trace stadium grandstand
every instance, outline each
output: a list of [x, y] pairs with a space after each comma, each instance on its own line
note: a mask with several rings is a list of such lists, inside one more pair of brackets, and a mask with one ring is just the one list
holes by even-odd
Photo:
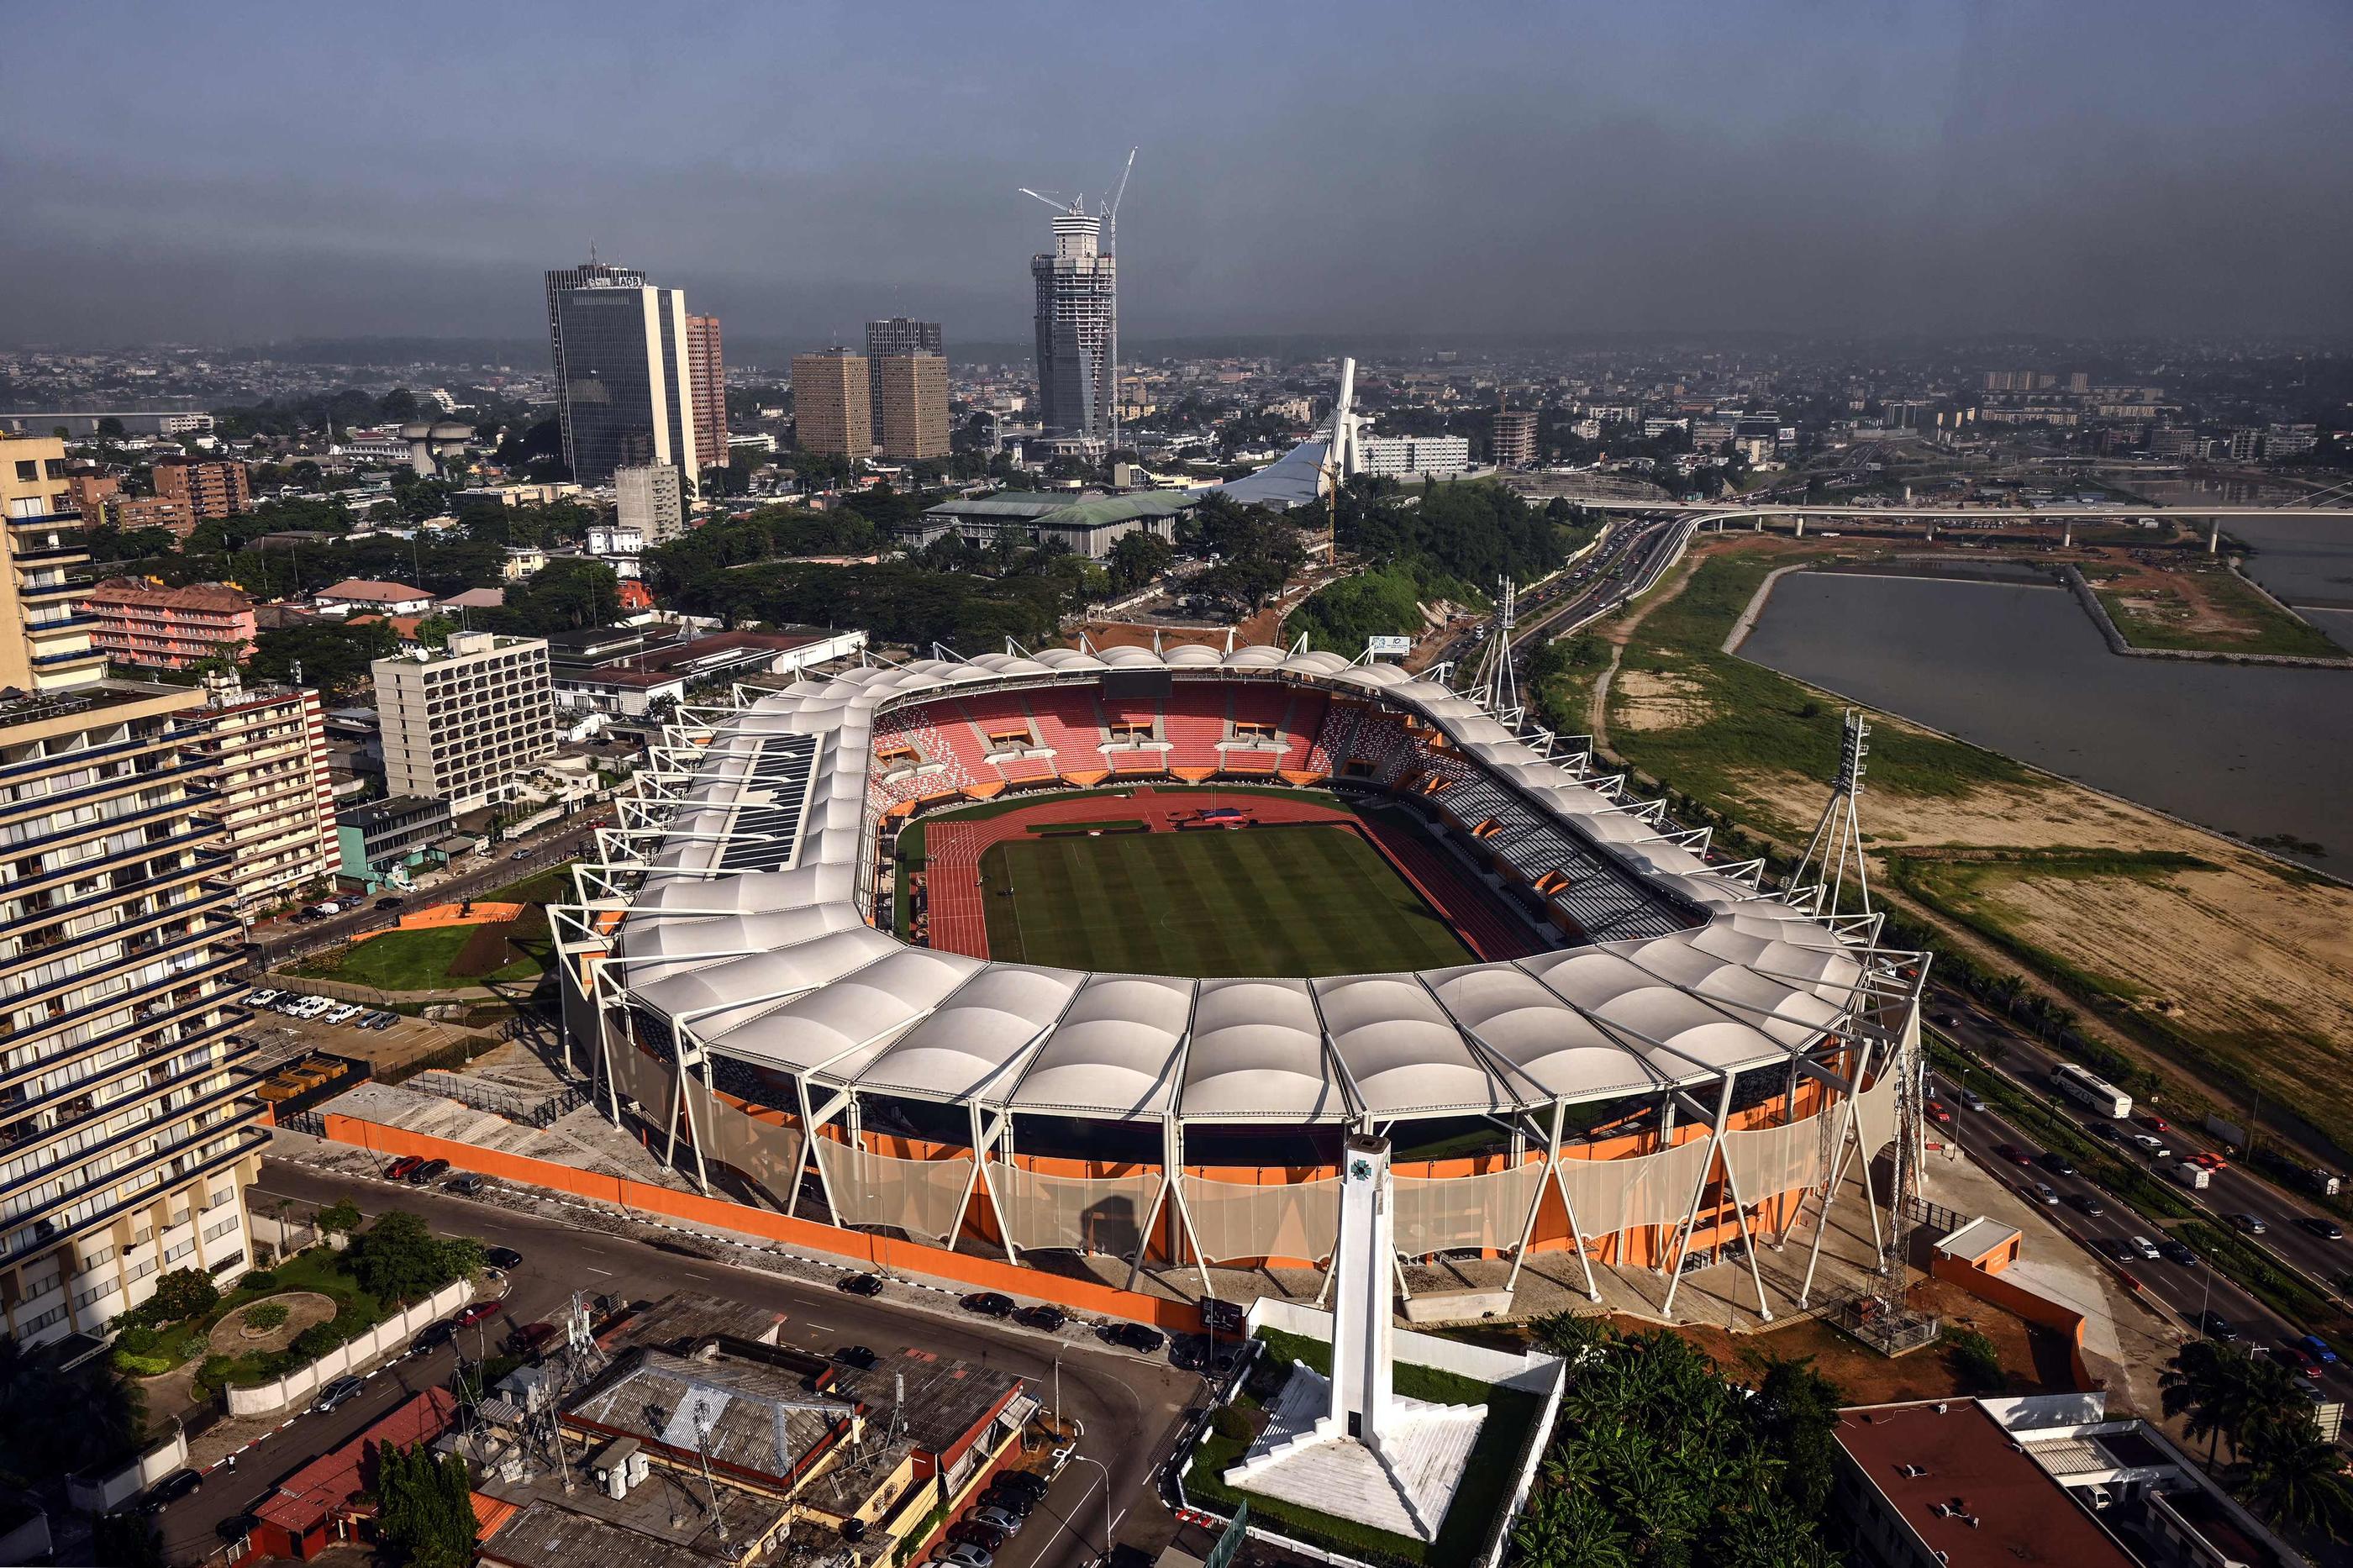
[[[1741, 1258], [1766, 1310], [1756, 1255], [1825, 1209], [1896, 1135], [1916, 1066], [1921, 955], [1883, 948], [1874, 918], [1822, 914], [1820, 889], [1767, 889], [1756, 862], [1728, 864], [1567, 742], [1400, 668], [1272, 647], [1078, 647], [862, 666], [680, 711], [577, 877], [578, 902], [555, 910], [569, 1053], [594, 1076], [597, 1104], [714, 1197], [1016, 1262], [1057, 1250], [1108, 1255], [1168, 1279], [1215, 1265], [1324, 1265], [1335, 1238], [1340, 1140], [1374, 1131], [1395, 1142], [1400, 1253], [1510, 1258], [1567, 1251], [1597, 1300], [1596, 1268], [1654, 1271], [1672, 1290], [1694, 1258]], [[1325, 975], [1093, 972], [950, 951], [911, 936], [895, 847], [903, 833], [989, 804], [1089, 791], [1103, 819], [1135, 815], [1134, 794], [1220, 784], [1403, 820], [1412, 853], [1388, 857], [1465, 935], [1464, 959], [1438, 967]], [[1159, 910], [1134, 897], [1135, 923], [1217, 922], [1219, 909]], [[1490, 900], [1481, 927], [1445, 889], [1477, 886]], [[1235, 826], [1250, 813], [1229, 806], [1196, 826]]]

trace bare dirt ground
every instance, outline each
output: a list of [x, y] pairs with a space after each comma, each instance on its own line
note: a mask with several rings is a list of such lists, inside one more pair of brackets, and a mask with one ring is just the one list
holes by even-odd
[[1642, 670], [1620, 670], [1615, 676], [1615, 693], [1619, 707], [1616, 721], [1629, 730], [1642, 731], [1683, 728], [1706, 721], [1715, 712], [1701, 696], [1698, 683], [1675, 675]]

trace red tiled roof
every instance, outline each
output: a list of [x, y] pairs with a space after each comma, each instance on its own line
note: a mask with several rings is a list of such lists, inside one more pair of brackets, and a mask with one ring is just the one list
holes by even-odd
[[369, 1483], [375, 1450], [386, 1444], [402, 1447], [438, 1436], [452, 1425], [457, 1400], [447, 1389], [437, 1386], [426, 1389], [353, 1438], [289, 1477], [273, 1495], [254, 1509], [257, 1517], [299, 1538], [328, 1521]]
[[430, 595], [421, 589], [397, 583], [376, 580], [348, 579], [317, 592], [313, 596], [317, 598], [385, 602], [396, 602], [418, 599], [430, 599]]
[[239, 591], [219, 584], [201, 584], [175, 589], [156, 586], [137, 579], [114, 579], [94, 584], [82, 602], [92, 605], [166, 609], [209, 610], [233, 614], [252, 610], [255, 601]]

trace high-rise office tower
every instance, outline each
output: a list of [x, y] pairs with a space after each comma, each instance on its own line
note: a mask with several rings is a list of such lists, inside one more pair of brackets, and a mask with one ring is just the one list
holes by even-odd
[[869, 457], [873, 447], [870, 361], [845, 348], [793, 356], [792, 370], [797, 447], [805, 451], [841, 454], [856, 460]]
[[730, 448], [720, 320], [716, 316], [689, 315], [687, 319], [688, 365], [698, 458], [704, 466], [724, 466], [729, 460]]
[[0, 529], [0, 687], [25, 692], [46, 692], [95, 683], [105, 674], [106, 654], [92, 647], [89, 618], [77, 603], [89, 587], [90, 554], [82, 541], [82, 520], [72, 507], [63, 441], [54, 437], [0, 438], [0, 513], [5, 513], [5, 529]]
[[1104, 438], [1112, 432], [1112, 390], [1109, 381], [1116, 325], [1116, 258], [1099, 249], [1103, 220], [1076, 202], [1053, 218], [1054, 251], [1034, 257], [1036, 357], [1039, 374], [1040, 425], [1048, 437]]
[[675, 464], [686, 475], [700, 472], [689, 363], [687, 315], [681, 291], [596, 276], [563, 288], [551, 272], [552, 351], [558, 368], [559, 405], [566, 460], [576, 481], [591, 487], [609, 483], [615, 468], [660, 462]]
[[[603, 264], [594, 259], [593, 246], [591, 261], [577, 267], [548, 270], [544, 273], [554, 377], [559, 401], [559, 414], [566, 376], [566, 359], [557, 298], [562, 292], [588, 286], [638, 288], [646, 286], [649, 279], [638, 269]], [[566, 434], [566, 458], [570, 461], [569, 437]]]
[[903, 461], [944, 458], [951, 451], [947, 361], [935, 353], [888, 355], [873, 363], [881, 408], [880, 444], [885, 458]]
[[[944, 342], [940, 323], [901, 317], [869, 321], [866, 326], [866, 354], [871, 365], [887, 357], [917, 353], [944, 354]], [[881, 373], [877, 368], [871, 377], [872, 426], [880, 437], [884, 428]]]

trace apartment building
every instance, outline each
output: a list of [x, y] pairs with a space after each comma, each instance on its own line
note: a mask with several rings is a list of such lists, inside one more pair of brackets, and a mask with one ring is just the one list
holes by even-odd
[[385, 761], [386, 786], [390, 795], [442, 800], [459, 815], [505, 796], [510, 783], [555, 750], [556, 734], [547, 641], [486, 633], [460, 633], [440, 651], [375, 661], [373, 668]]
[[96, 621], [90, 631], [95, 647], [116, 663], [174, 670], [187, 669], [220, 653], [239, 660], [252, 650], [257, 629], [254, 602], [245, 594], [221, 584], [196, 584], [178, 589], [163, 588], [143, 578], [109, 579], [90, 589], [79, 604]]
[[1463, 473], [1471, 468], [1469, 440], [1462, 437], [1389, 437], [1369, 436], [1360, 437], [1353, 445], [1358, 472], [1383, 477], [1396, 477], [1409, 474], [1443, 476]]
[[1537, 456], [1537, 414], [1531, 410], [1499, 410], [1493, 417], [1493, 457], [1496, 464], [1520, 468], [1534, 468]]
[[234, 673], [209, 676], [203, 684], [214, 728], [205, 749], [216, 764], [220, 809], [231, 858], [228, 872], [239, 913], [247, 916], [284, 902], [306, 887], [332, 879], [339, 866], [334, 801], [322, 707], [316, 690], [280, 685], [244, 686]]
[[[184, 539], [194, 531], [197, 519], [184, 500], [162, 496], [117, 496], [105, 501], [103, 518], [117, 529], [127, 531], [149, 528], [163, 528], [178, 539]], [[85, 511], [85, 519], [94, 515]]]
[[843, 455], [856, 460], [870, 457], [873, 445], [869, 360], [844, 348], [818, 353], [797, 354], [791, 359], [797, 446], [806, 451]]
[[896, 461], [944, 459], [951, 452], [948, 371], [945, 358], [934, 353], [887, 356], [873, 363], [879, 381], [878, 398], [881, 413], [879, 433], [883, 456]]
[[723, 466], [729, 461], [729, 437], [720, 319], [714, 316], [689, 314], [686, 319], [687, 363], [697, 459], [705, 466]]
[[156, 463], [152, 472], [156, 496], [181, 500], [198, 521], [227, 518], [251, 510], [251, 500], [248, 473], [242, 463], [231, 461], [204, 461], [182, 459]]
[[679, 537], [684, 531], [683, 493], [680, 471], [671, 464], [617, 468], [614, 476], [617, 520], [621, 528], [636, 530], [643, 543], [657, 545]]
[[257, 1176], [265, 1133], [244, 1047], [230, 1037], [244, 1019], [239, 926], [209, 748], [213, 721], [201, 691], [109, 682], [0, 701], [0, 1330], [32, 1343], [89, 1331], [150, 1297], [160, 1275], [188, 1268], [231, 1278], [248, 1254], [243, 1188]]
[[63, 441], [52, 437], [0, 439], [0, 515], [5, 517], [5, 541], [0, 546], [0, 688], [24, 692], [47, 692], [95, 683], [103, 677], [106, 656], [90, 646], [91, 617], [74, 602], [89, 587], [89, 555], [68, 487]]

